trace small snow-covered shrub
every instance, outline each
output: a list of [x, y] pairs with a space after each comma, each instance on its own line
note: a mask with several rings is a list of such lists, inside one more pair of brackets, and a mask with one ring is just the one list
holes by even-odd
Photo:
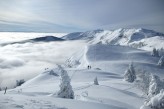
[[94, 79], [94, 85], [99, 85], [97, 77]]
[[142, 105], [140, 109], [164, 109], [164, 89], [161, 89], [159, 94], [158, 94], [153, 97], [147, 102], [145, 102], [143, 106]]
[[55, 76], [60, 76], [52, 70], [51, 71], [50, 69], [49, 74]]
[[155, 57], [159, 57], [159, 51], [155, 48], [154, 47], [151, 53], [151, 55]]
[[24, 82], [25, 84], [25, 80], [23, 79], [19, 80], [16, 80], [16, 87], [19, 86], [21, 86]]
[[129, 66], [127, 70], [125, 72], [124, 76], [124, 80], [132, 83], [132, 81], [133, 83], [136, 78], [136, 75], [135, 70], [132, 62], [130, 65], [129, 63]]
[[58, 65], [59, 70], [61, 74], [61, 78], [60, 89], [57, 95], [59, 96], [57, 97], [66, 98], [74, 99], [74, 93], [72, 89], [71, 82], [71, 80], [69, 76], [68, 75], [67, 71], [65, 70], [64, 69], [62, 66]]
[[161, 67], [164, 67], [164, 56], [162, 56], [159, 60], [157, 65]]
[[74, 60], [70, 58], [71, 59], [67, 59], [65, 63], [65, 67], [66, 66], [70, 68], [77, 67], [79, 64], [80, 66], [80, 64], [79, 60]]

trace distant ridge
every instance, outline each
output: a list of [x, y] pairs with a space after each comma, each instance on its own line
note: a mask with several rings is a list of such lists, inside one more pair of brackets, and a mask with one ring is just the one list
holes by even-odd
[[39, 42], [47, 42], [60, 41], [64, 41], [64, 39], [53, 36], [45, 36], [43, 37], [39, 37], [35, 38], [22, 41], [17, 42], [5, 43], [1, 44], [1, 46], [5, 46], [9, 44], [22, 44], [30, 42], [32, 43]]
[[164, 47], [164, 34], [156, 31], [142, 28], [132, 28], [128, 29], [120, 28], [121, 29], [111, 30], [96, 30], [84, 32], [81, 32], [71, 33], [64, 36], [62, 38], [66, 40], [85, 40], [89, 42], [87, 43], [94, 44], [106, 44], [115, 45], [130, 46], [136, 48], [140, 48], [146, 50], [151, 50], [152, 48], [156, 48], [160, 49], [160, 48]]
[[64, 39], [52, 36], [46, 36], [44, 37], [38, 37], [33, 39], [29, 39], [32, 41], [39, 42], [45, 42], [58, 41], [64, 41]]

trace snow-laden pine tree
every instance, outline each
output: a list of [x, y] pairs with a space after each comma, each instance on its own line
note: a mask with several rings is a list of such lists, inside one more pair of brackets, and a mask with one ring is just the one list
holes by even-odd
[[162, 87], [161, 86], [162, 82], [161, 82], [159, 77], [156, 75], [152, 75], [151, 78], [150, 84], [149, 85], [148, 96], [151, 97], [158, 94], [160, 91]]
[[133, 82], [135, 81], [136, 77], [135, 69], [134, 68], [133, 63], [130, 63], [128, 68], [125, 72], [124, 76], [124, 80], [132, 83]]
[[99, 85], [97, 77], [94, 79], [94, 85]]
[[149, 86], [151, 79], [151, 74], [143, 70], [138, 70], [137, 73], [137, 78], [138, 78], [135, 82], [135, 84], [139, 89], [143, 91], [144, 94], [148, 95]]
[[164, 56], [164, 49], [162, 47], [159, 52], [160, 56]]
[[164, 89], [161, 89], [159, 94], [156, 95], [150, 98], [150, 100], [145, 102], [143, 106], [140, 107], [140, 109], [164, 109]]
[[151, 53], [151, 55], [155, 57], [159, 57], [159, 51], [155, 48], [154, 47]]
[[69, 76], [68, 75], [67, 71], [65, 70], [64, 69], [61, 65], [58, 65], [58, 68], [61, 74], [61, 78], [60, 89], [57, 95], [59, 96], [57, 97], [65, 98], [74, 99], [74, 93], [72, 89], [71, 82], [71, 80]]
[[162, 56], [159, 60], [157, 65], [161, 67], [164, 67], [164, 56]]

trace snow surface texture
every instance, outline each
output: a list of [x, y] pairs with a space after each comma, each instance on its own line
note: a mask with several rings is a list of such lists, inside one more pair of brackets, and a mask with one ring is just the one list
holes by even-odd
[[[58, 97], [58, 92], [60, 89], [60, 71], [55, 67], [52, 69], [47, 69], [32, 79], [29, 80], [20, 86], [14, 89], [9, 89], [4, 96], [4, 91], [0, 91], [0, 109], [16, 109], [20, 108], [25, 109], [41, 109], [39, 108], [48, 109], [139, 109], [144, 103], [143, 92], [137, 88], [134, 84], [124, 81], [124, 73], [132, 61], [135, 69], [142, 69], [153, 74], [160, 76], [161, 80], [164, 79], [164, 69], [157, 66], [160, 57], [155, 57], [151, 56], [150, 49], [163, 47], [163, 42], [160, 43], [156, 42], [153, 43], [158, 43], [158, 46], [154, 45], [152, 47], [148, 46], [140, 47], [143, 49], [147, 49], [147, 51], [126, 46], [129, 45], [135, 41], [144, 40], [146, 35], [149, 39], [158, 36], [162, 39], [163, 35], [159, 33], [153, 31], [149, 31], [144, 29], [120, 29], [113, 31], [107, 31], [107, 34], [103, 34], [106, 32], [103, 30], [97, 30], [94, 32], [85, 32], [90, 35], [88, 39], [85, 35], [75, 38], [80, 33], [76, 33], [72, 38], [70, 42], [73, 40], [86, 40], [86, 46], [82, 46], [78, 49], [79, 51], [75, 53], [63, 63], [65, 66], [64, 70], [66, 70], [71, 80], [72, 89], [74, 92], [75, 99], [66, 99]], [[159, 103], [158, 100], [163, 100], [163, 92], [160, 92], [161, 99], [151, 98], [155, 101], [155, 105]], [[97, 77], [98, 83], [100, 85], [95, 85], [94, 82], [95, 77]], [[125, 32], [128, 39], [127, 43], [124, 38], [120, 38], [125, 36]], [[67, 38], [72, 36], [67, 35], [62, 38], [69, 40]], [[118, 36], [118, 32], [124, 35], [122, 36]], [[130, 33], [140, 33], [139, 35], [135, 34], [135, 35]], [[143, 109], [147, 108], [149, 109], [149, 107], [143, 106]], [[88, 65], [92, 67], [88, 70]], [[143, 31], [144, 36], [140, 35]], [[153, 102], [149, 102], [154, 106]], [[111, 38], [113, 40], [107, 40]], [[125, 46], [119, 46], [124, 44]]]

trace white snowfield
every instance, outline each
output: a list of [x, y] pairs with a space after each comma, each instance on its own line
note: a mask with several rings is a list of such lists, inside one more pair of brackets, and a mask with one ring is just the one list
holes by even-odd
[[[123, 80], [123, 76], [130, 63], [133, 62], [135, 69], [142, 69], [153, 74], [159, 75], [161, 79], [164, 79], [164, 69], [157, 66], [158, 61], [160, 57], [155, 57], [151, 56], [149, 50], [155, 47], [159, 48], [163, 47], [163, 38], [162, 34], [156, 32], [143, 29], [118, 29], [120, 30], [110, 31], [99, 30], [91, 32], [73, 34], [74, 38], [69, 35], [63, 37], [64, 39], [71, 40], [88, 40], [85, 47], [81, 47], [77, 52], [68, 59], [66, 61], [63, 65], [65, 69], [68, 73], [71, 79], [71, 83], [75, 95], [75, 99], [66, 99], [57, 97], [57, 93], [59, 90], [60, 78], [60, 74], [57, 68], [52, 69], [48, 69], [44, 71], [34, 78], [27, 81], [20, 86], [14, 89], [9, 89], [5, 95], [4, 91], [0, 91], [0, 109], [139, 109], [144, 103], [144, 99], [142, 91], [137, 88], [133, 83], [129, 83]], [[120, 45], [128, 45], [132, 46], [139, 43], [138, 41], [142, 42], [147, 45], [139, 47], [134, 48]], [[95, 77], [97, 77], [99, 85], [94, 85], [94, 81]], [[88, 69], [88, 65], [90, 65], [92, 69]], [[89, 38], [85, 34], [90, 35]], [[78, 34], [83, 35], [78, 37]]]

